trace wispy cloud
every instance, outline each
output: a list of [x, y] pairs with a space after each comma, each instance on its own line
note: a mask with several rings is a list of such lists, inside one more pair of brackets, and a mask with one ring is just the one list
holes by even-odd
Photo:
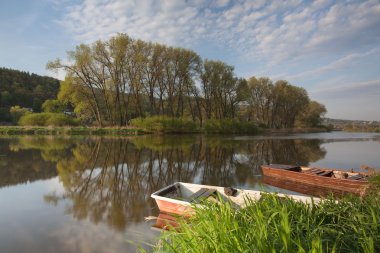
[[278, 78], [284, 78], [291, 81], [295, 81], [313, 78], [327, 72], [331, 73], [332, 72], [343, 69], [345, 67], [355, 64], [362, 59], [368, 57], [372, 57], [376, 55], [380, 54], [380, 47], [377, 47], [362, 53], [351, 53], [340, 58], [320, 67], [302, 72], [292, 75], [283, 75]]
[[375, 0], [369, 1], [343, 1], [335, 2], [327, 0], [304, 2], [299, 0], [285, 1], [252, 1], [248, 0], [232, 1], [226, 0], [204, 1], [200, 0], [192, 1], [179, 0], [175, 1], [133, 0], [86, 0], [67, 6], [66, 11], [60, 21], [61, 25], [74, 34], [78, 41], [91, 42], [100, 38], [104, 39], [119, 32], [125, 32], [133, 37], [187, 47], [203, 41], [225, 47], [237, 53], [242, 57], [253, 57], [269, 65], [316, 53], [321, 49], [327, 54], [333, 50], [345, 50], [349, 52], [360, 47], [365, 48], [379, 43], [380, 29], [380, 2]]
[[380, 78], [375, 80], [366, 81], [360, 82], [353, 82], [342, 85], [331, 84], [330, 87], [321, 88], [317, 89], [311, 91], [312, 94], [319, 97], [334, 97], [340, 99], [350, 97], [355, 97], [365, 95], [369, 97], [376, 96], [380, 96]]

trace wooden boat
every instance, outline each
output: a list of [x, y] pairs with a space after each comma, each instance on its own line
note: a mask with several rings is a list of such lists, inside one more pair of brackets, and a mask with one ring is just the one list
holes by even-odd
[[[270, 181], [274, 182], [273, 178], [284, 181], [290, 181], [298, 183], [298, 188], [304, 188], [304, 191], [297, 191], [308, 194], [312, 194], [313, 188], [309, 187], [311, 192], [306, 192], [308, 186], [312, 186], [317, 187], [318, 192], [323, 189], [339, 195], [350, 193], [356, 194], [361, 196], [364, 195], [368, 185], [368, 178], [369, 174], [366, 173], [352, 172], [334, 169], [320, 168], [313, 168], [291, 165], [269, 164], [271, 165], [263, 165], [262, 169], [264, 176], [264, 181]], [[265, 179], [266, 177], [270, 177], [269, 179]]]
[[[159, 208], [160, 212], [189, 216], [194, 213], [193, 206], [196, 205], [200, 205], [205, 199], [216, 202], [220, 200], [225, 201], [231, 201], [232, 204], [238, 207], [244, 207], [248, 199], [255, 201], [259, 200], [264, 192], [252, 190], [248, 190], [234, 189], [230, 187], [220, 187], [187, 183], [177, 182], [153, 193], [151, 196], [156, 202]], [[298, 195], [292, 195], [277, 193], [277, 197], [288, 197], [307, 203], [317, 203], [321, 200], [318, 198], [314, 198]]]
[[307, 195], [318, 197], [326, 197], [332, 194], [336, 197], [341, 197], [345, 195], [347, 195], [347, 193], [348, 192], [337, 189], [332, 189], [317, 185], [306, 183], [300, 183], [296, 181], [287, 179], [285, 179], [278, 177], [264, 176], [262, 180], [263, 183], [283, 189], [304, 194]]

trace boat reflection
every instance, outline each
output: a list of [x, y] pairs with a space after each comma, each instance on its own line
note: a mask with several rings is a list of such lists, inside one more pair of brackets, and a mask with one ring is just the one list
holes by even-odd
[[153, 217], [156, 221], [154, 225], [152, 225], [152, 229], [158, 230], [160, 231], [165, 230], [169, 231], [173, 230], [178, 231], [179, 227], [179, 223], [178, 219], [183, 219], [183, 217], [177, 216], [173, 214], [163, 213], [159, 213], [157, 217]]

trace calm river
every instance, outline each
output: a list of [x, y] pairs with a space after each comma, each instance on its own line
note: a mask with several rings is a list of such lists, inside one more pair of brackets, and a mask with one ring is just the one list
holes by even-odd
[[148, 248], [158, 234], [155, 230], [151, 229], [152, 223], [144, 221], [144, 217], [159, 214], [155, 204], [150, 197], [151, 193], [176, 181], [188, 182], [253, 189], [282, 190], [271, 186], [261, 185], [262, 175], [260, 165], [270, 163], [297, 164], [352, 169], [365, 165], [380, 168], [380, 134], [334, 132], [330, 133], [278, 136], [236, 137], [174, 136], [145, 136], [129, 138], [34, 137], [0, 138], [0, 252], [76, 252], [134, 252], [138, 244]]

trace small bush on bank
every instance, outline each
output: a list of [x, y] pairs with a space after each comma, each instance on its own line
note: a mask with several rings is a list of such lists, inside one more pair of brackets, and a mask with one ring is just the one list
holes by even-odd
[[204, 128], [205, 132], [210, 133], [217, 133], [238, 134], [254, 134], [258, 133], [258, 129], [256, 125], [254, 123], [250, 122], [242, 122], [238, 120], [234, 119], [225, 119], [221, 120], [209, 119], [205, 124]]
[[10, 109], [10, 113], [12, 120], [13, 123], [17, 123], [21, 117], [27, 114], [31, 114], [32, 113], [29, 109], [20, 107], [21, 106], [15, 105], [17, 106], [12, 106]]
[[75, 119], [69, 116], [63, 114], [57, 113], [31, 113], [33, 114], [28, 114], [21, 117], [19, 121], [19, 125], [24, 126], [73, 126], [78, 125], [78, 121]]
[[140, 128], [146, 131], [152, 132], [175, 133], [186, 133], [197, 132], [196, 123], [190, 119], [186, 118], [179, 118], [163, 116], [151, 116], [153, 117], [141, 118], [136, 118], [131, 121], [131, 125], [137, 128]]

